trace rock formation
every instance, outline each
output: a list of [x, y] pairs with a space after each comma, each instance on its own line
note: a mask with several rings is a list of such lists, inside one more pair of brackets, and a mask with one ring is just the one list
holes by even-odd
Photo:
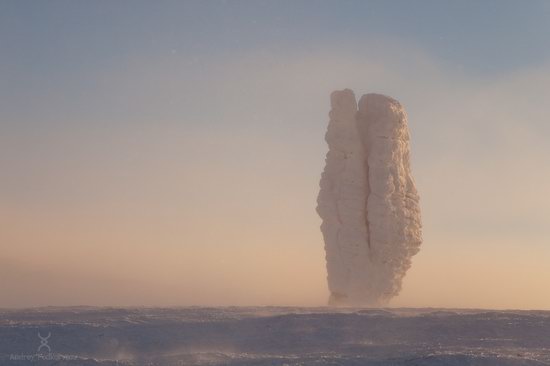
[[379, 94], [363, 95], [357, 105], [353, 91], [347, 90], [332, 92], [330, 118], [326, 138], [329, 148], [326, 158], [326, 165], [321, 177], [317, 211], [322, 219], [321, 230], [324, 236], [330, 296], [329, 304], [380, 306], [385, 304], [400, 291], [402, 279], [411, 265], [411, 259], [418, 251], [422, 240], [419, 199], [411, 173], [409, 161], [409, 135], [405, 111], [396, 100]]

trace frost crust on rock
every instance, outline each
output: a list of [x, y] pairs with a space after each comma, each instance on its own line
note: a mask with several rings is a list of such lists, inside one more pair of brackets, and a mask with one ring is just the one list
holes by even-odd
[[411, 264], [411, 259], [418, 251], [422, 240], [419, 198], [411, 172], [409, 160], [409, 133], [405, 111], [396, 100], [379, 94], [363, 95], [357, 105], [353, 91], [347, 90], [332, 92], [330, 118], [326, 138], [329, 148], [326, 158], [326, 165], [321, 177], [317, 211], [322, 219], [321, 230], [324, 236], [330, 297], [329, 303], [335, 305], [341, 304], [378, 306], [385, 304], [400, 292], [402, 280]]

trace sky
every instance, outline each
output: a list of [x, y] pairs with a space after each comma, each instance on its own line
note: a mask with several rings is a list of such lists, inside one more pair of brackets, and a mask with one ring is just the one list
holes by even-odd
[[323, 243], [315, 207], [327, 147], [324, 140], [331, 91], [350, 87], [358, 96], [372, 91], [397, 98], [407, 110], [411, 133], [412, 167], [421, 199], [425, 241], [404, 281], [402, 292], [390, 306], [550, 309], [550, 194], [550, 108], [550, 3], [545, 1], [229, 1], [0, 1], [0, 308], [54, 305], [172, 306], [181, 305], [282, 305], [323, 306], [328, 299]]

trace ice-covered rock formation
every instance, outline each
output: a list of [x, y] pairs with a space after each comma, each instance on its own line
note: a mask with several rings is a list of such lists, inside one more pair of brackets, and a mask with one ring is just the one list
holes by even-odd
[[382, 305], [399, 293], [402, 279], [411, 264], [411, 257], [418, 252], [421, 242], [421, 222], [418, 196], [409, 166], [409, 135], [405, 111], [396, 100], [377, 94], [365, 94], [357, 104], [354, 94], [350, 89], [332, 92], [330, 118], [326, 139], [329, 149], [326, 159], [326, 166], [321, 178], [317, 211], [322, 219], [321, 228], [325, 243], [330, 298], [329, 304], [369, 305], [373, 306]]

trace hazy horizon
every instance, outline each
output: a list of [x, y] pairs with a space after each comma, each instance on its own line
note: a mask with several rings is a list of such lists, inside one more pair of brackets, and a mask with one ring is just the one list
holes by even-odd
[[451, 3], [427, 1], [396, 1], [246, 1], [162, 2], [6, 1], [0, 2], [0, 157], [0, 307], [95, 305], [119, 306], [260, 305], [324, 306], [328, 298], [323, 242], [315, 207], [327, 147], [324, 140], [332, 91], [351, 87], [358, 95], [370, 92], [384, 93], [400, 101], [407, 112], [411, 134], [412, 168], [421, 199], [424, 241], [405, 279], [401, 293], [389, 306], [512, 309], [550, 309], [550, 194], [550, 142], [550, 36], [550, 2], [470, 1]]

